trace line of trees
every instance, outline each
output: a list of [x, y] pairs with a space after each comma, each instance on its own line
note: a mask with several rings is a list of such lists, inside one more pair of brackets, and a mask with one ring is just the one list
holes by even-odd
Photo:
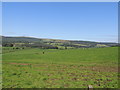
[[22, 44], [8, 43], [2, 43], [2, 46], [5, 47], [26, 47], [37, 48], [50, 49], [58, 49], [58, 47], [57, 46], [47, 45], [49, 44], [37, 43], [32, 44], [26, 43]]

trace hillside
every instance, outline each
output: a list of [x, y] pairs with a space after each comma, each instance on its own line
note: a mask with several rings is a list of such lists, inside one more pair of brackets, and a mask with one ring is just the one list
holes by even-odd
[[96, 42], [86, 41], [72, 40], [66, 40], [52, 39], [35, 38], [33, 37], [10, 37], [2, 36], [2, 45], [5, 46], [7, 45], [8, 46], [11, 44], [13, 44], [17, 46], [21, 46], [32, 47], [45, 47], [43, 46], [48, 47], [52, 47], [65, 48], [63, 47], [72, 48], [83, 48], [98, 47], [105, 47], [116, 46], [119, 44], [115, 43], [101, 42]]

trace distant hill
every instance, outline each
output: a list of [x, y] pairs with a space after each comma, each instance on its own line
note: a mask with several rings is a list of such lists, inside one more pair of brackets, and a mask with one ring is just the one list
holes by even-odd
[[98, 47], [104, 47], [117, 46], [118, 44], [119, 43], [114, 43], [102, 42], [98, 42], [86, 41], [72, 40], [66, 40], [52, 39], [44, 39], [40, 38], [28, 37], [12, 37], [2, 36], [2, 40], [3, 46], [6, 44], [10, 43], [15, 44], [19, 44], [19, 47], [22, 43], [23, 46], [29, 44], [28, 46], [33, 45], [34, 46], [35, 45], [39, 45], [37, 46], [41, 45], [44, 46], [44, 45], [49, 46], [60, 47], [58, 48], [67, 47], [79, 48], [83, 48]]
[[36, 42], [38, 42], [42, 40], [40, 39], [29, 37], [8, 37], [2, 36], [2, 41], [5, 42], [12, 42], [10, 43], [19, 42], [23, 42], [21, 43], [27, 42], [31, 43]]

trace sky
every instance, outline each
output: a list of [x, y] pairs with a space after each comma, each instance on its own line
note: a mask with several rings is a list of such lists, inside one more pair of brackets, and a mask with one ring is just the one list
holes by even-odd
[[[0, 35], [2, 35], [2, 12], [1, 14], [2, 10], [2, 3], [0, 1]], [[0, 39], [0, 41], [1, 41], [1, 40]]]
[[118, 3], [116, 2], [3, 2], [2, 5], [2, 35], [5, 36], [27, 36], [41, 38], [59, 39], [70, 40], [85, 40], [89, 41], [108, 42], [117, 42], [118, 40]]

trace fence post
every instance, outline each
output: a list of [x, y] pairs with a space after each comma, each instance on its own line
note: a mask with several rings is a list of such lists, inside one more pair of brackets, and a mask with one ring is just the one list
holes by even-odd
[[88, 85], [88, 90], [93, 90], [93, 86], [92, 85]]

